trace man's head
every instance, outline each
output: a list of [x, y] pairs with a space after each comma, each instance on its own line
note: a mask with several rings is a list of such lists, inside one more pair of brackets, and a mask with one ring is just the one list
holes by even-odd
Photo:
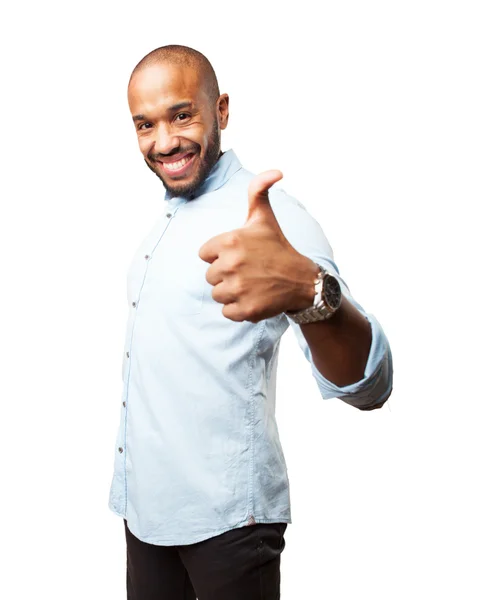
[[199, 52], [184, 46], [173, 45], [157, 48], [144, 57], [133, 70], [128, 87], [128, 101], [138, 137], [139, 146], [147, 165], [161, 180], [168, 191], [175, 196], [188, 196], [198, 188], [210, 172], [220, 155], [220, 130], [226, 128], [228, 121], [228, 107], [229, 99], [227, 94], [220, 95], [215, 72], [206, 57]]

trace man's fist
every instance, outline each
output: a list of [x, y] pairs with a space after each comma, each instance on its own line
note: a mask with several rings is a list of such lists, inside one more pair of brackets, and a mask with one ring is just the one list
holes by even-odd
[[295, 250], [289, 243], [282, 231], [270, 204], [268, 193], [269, 188], [283, 177], [279, 170], [272, 170], [261, 173], [251, 180], [248, 190], [248, 213], [244, 227], [213, 237], [202, 246], [199, 253], [201, 259], [212, 264], [206, 272], [206, 279], [213, 287], [212, 296], [215, 301], [224, 305], [222, 312], [224, 316], [234, 321], [250, 321], [255, 323], [288, 310], [299, 310], [312, 305], [315, 293], [314, 281], [319, 269], [315, 263]]

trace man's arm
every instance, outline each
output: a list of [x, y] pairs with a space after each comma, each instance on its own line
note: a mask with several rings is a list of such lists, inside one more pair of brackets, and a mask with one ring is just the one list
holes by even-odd
[[[283, 176], [280, 171], [272, 170], [253, 177], [249, 183], [247, 220], [243, 227], [213, 237], [200, 248], [199, 257], [212, 265], [206, 272], [206, 279], [213, 287], [212, 298], [223, 305], [223, 316], [234, 321], [249, 321], [254, 323], [279, 315], [289, 319], [305, 355], [312, 366], [312, 371], [324, 399], [335, 397], [362, 410], [377, 408], [385, 402], [392, 390], [392, 365], [389, 344], [378, 322], [353, 299], [334, 262], [332, 250], [319, 225], [300, 203], [278, 189], [269, 197], [269, 188]], [[287, 314], [312, 306], [315, 293], [314, 284], [318, 271], [318, 265], [336, 276], [342, 291], [343, 307], [328, 321], [299, 327]]]
[[301, 325], [301, 330], [311, 350], [312, 358], [317, 369], [330, 381], [339, 387], [343, 387], [360, 381], [363, 377], [371, 346], [372, 334], [369, 322], [344, 296], [340, 307], [331, 319]]
[[[339, 387], [342, 387], [356, 383], [363, 379], [367, 362], [371, 351], [372, 333], [370, 323], [344, 296], [340, 307], [333, 317], [325, 321], [301, 325], [301, 329], [310, 349], [315, 366], [325, 378]], [[362, 410], [372, 410], [381, 408], [386, 400], [370, 407], [363, 407]]]
[[297, 274], [296, 290], [288, 310], [295, 311], [312, 306], [315, 293], [314, 281], [318, 271], [317, 265], [332, 273], [340, 282], [342, 293], [341, 306], [331, 318], [323, 321], [302, 325], [297, 324], [285, 314], [304, 354], [311, 364], [313, 375], [324, 399], [337, 398], [361, 410], [371, 410], [382, 407], [391, 394], [393, 373], [392, 356], [388, 341], [379, 322], [353, 298], [346, 283], [342, 278], [334, 261], [333, 251], [320, 226], [300, 202], [288, 195], [282, 190], [277, 190], [276, 194], [271, 194], [272, 204], [284, 234], [299, 254], [296, 258], [296, 267], [291, 269]]
[[[338, 388], [350, 386], [359, 382], [364, 379], [366, 366], [371, 353], [372, 333], [370, 321], [343, 295], [340, 307], [332, 317], [326, 320], [301, 325], [300, 329], [309, 348], [314, 365], [324, 378]], [[290, 310], [299, 311], [312, 305], [315, 293], [314, 284], [308, 282], [308, 274], [310, 270], [312, 282], [317, 272], [317, 264], [312, 260], [302, 256], [297, 272], [302, 275], [301, 279], [298, 283], [298, 290], [294, 303]], [[381, 408], [385, 401], [363, 409], [370, 410]]]

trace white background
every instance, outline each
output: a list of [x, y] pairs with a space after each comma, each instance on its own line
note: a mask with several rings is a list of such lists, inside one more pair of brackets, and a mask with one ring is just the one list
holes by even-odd
[[1, 14], [2, 177], [0, 233], [2, 268], [1, 320], [2, 410], [1, 538], [2, 554], [0, 596], [7, 600], [34, 598], [116, 600], [126, 598], [124, 524], [107, 507], [120, 412], [122, 352], [127, 313], [126, 270], [132, 255], [164, 205], [161, 182], [147, 169], [139, 152], [126, 100], [126, 85], [133, 66], [149, 51], [168, 42], [188, 45], [203, 52], [215, 67], [221, 91], [230, 93], [230, 123], [223, 136], [222, 150], [233, 148], [245, 167], [255, 172], [277, 167], [285, 173], [280, 186], [300, 200], [321, 224], [335, 252], [336, 261], [355, 298], [382, 323], [393, 350], [395, 375], [393, 396], [382, 410], [363, 413], [337, 400], [323, 401], [291, 330], [283, 338], [278, 377], [277, 419], [291, 483], [292, 517], [282, 558], [282, 599], [444, 599], [478, 600], [478, 565], [477, 417], [477, 255], [475, 206], [478, 200], [478, 21], [473, 2], [382, 1], [305, 3], [154, 2], [17, 3]]

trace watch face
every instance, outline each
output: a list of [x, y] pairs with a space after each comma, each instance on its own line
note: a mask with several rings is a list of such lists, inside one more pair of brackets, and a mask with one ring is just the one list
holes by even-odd
[[323, 283], [323, 297], [325, 301], [332, 310], [336, 310], [340, 306], [341, 300], [341, 290], [340, 285], [337, 279], [330, 275], [325, 275]]

